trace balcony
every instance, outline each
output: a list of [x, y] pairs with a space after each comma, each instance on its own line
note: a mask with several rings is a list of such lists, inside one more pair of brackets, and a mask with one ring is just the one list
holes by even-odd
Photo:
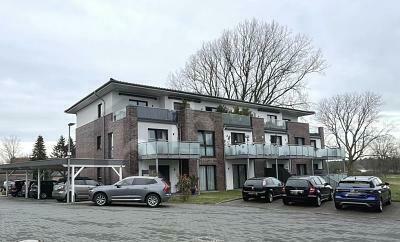
[[179, 142], [157, 141], [151, 141], [153, 142], [138, 143], [138, 149], [139, 159], [154, 159], [158, 158], [165, 159], [196, 159], [200, 157], [200, 143], [196, 142]]
[[265, 129], [272, 130], [285, 130], [287, 129], [286, 122], [285, 120], [269, 119], [270, 120], [267, 119], [266, 123], [265, 121]]
[[283, 146], [279, 146], [263, 144], [243, 144], [239, 145], [235, 145], [225, 146], [225, 157], [228, 159], [251, 158], [272, 158], [287, 159], [294, 158], [335, 159], [343, 159], [345, 155], [344, 151], [340, 149], [336, 148], [315, 149], [314, 147], [308, 146], [287, 145]]
[[[177, 121], [177, 116], [176, 111], [166, 109], [137, 106], [132, 106], [136, 108], [137, 112], [137, 118], [142, 121], [158, 121], [172, 123], [176, 123]], [[113, 112], [113, 121], [117, 121], [126, 117], [126, 108]]]
[[240, 115], [237, 114], [223, 113], [223, 119], [224, 125], [228, 126], [243, 127], [251, 127], [251, 123], [250, 116]]

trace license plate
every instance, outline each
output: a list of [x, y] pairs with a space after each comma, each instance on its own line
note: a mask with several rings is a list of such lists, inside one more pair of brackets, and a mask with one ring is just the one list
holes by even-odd
[[303, 190], [292, 190], [290, 193], [294, 195], [303, 194]]
[[258, 193], [254, 192], [248, 192], [249, 195], [256, 195]]
[[354, 193], [348, 193], [347, 196], [360, 196], [360, 193], [352, 192]]

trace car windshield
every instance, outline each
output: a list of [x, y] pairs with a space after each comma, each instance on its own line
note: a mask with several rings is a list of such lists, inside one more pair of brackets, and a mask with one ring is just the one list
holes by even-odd
[[262, 179], [248, 179], [245, 183], [244, 185], [247, 186], [261, 185], [262, 183]]
[[370, 188], [371, 186], [370, 182], [368, 181], [342, 181], [339, 183], [339, 187], [346, 187], [353, 188], [351, 187], [366, 188]]
[[287, 187], [308, 187], [309, 185], [308, 181], [303, 179], [289, 179], [286, 184]]

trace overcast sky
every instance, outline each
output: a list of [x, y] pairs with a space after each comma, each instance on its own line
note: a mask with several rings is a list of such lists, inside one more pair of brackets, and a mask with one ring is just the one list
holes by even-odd
[[202, 42], [218, 38], [224, 29], [232, 28], [245, 19], [255, 18], [269, 22], [274, 20], [283, 25], [287, 25], [293, 32], [306, 34], [312, 39], [315, 47], [321, 48], [329, 66], [324, 75], [315, 76], [309, 80], [310, 98], [315, 103], [321, 98], [344, 92], [371, 90], [382, 95], [385, 101], [384, 118], [400, 125], [400, 100], [398, 96], [400, 71], [398, 58], [400, 54], [400, 1], [281, 1], [161, 1], [114, 1], [4, 1], [0, 5], [0, 136], [17, 135], [23, 143], [25, 154], [30, 152], [32, 143], [40, 133], [48, 144], [53, 144], [61, 134], [67, 135], [67, 123], [76, 120], [73, 115], [63, 114], [65, 109], [112, 77], [119, 80], [161, 86], [165, 86], [168, 74], [184, 65], [186, 59], [200, 47]]

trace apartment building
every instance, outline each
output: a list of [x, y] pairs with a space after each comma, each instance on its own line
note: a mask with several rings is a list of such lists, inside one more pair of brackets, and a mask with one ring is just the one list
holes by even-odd
[[[292, 109], [222, 98], [118, 81], [112, 79], [66, 110], [66, 113], [75, 114], [77, 123], [76, 136], [76, 158], [124, 159], [128, 162], [124, 170], [124, 176], [135, 175], [160, 175], [171, 183], [173, 192], [179, 176], [185, 174], [198, 176], [201, 190], [227, 190], [240, 188], [248, 177], [269, 175], [284, 179], [291, 175], [318, 174], [324, 171], [326, 159], [337, 159], [343, 157], [342, 150], [325, 148], [323, 128], [310, 128], [309, 124], [297, 122], [300, 117], [314, 114], [314, 112]], [[99, 168], [86, 171], [86, 175], [107, 183], [118, 180], [111, 172]], [[249, 110], [252, 115], [240, 115], [231, 113], [236, 108]]]

